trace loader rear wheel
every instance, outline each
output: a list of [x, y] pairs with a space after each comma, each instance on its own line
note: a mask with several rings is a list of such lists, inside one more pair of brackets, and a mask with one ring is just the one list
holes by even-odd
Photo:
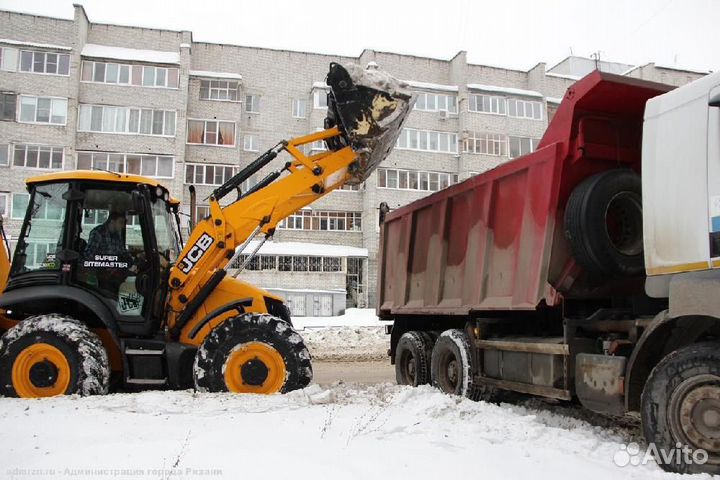
[[0, 341], [0, 395], [25, 398], [47, 397], [68, 394], [90, 395], [108, 393], [110, 370], [108, 357], [100, 339], [83, 324], [75, 319], [58, 315], [43, 315], [27, 318], [6, 332]]
[[431, 372], [432, 384], [445, 393], [464, 396], [473, 400], [479, 400], [483, 395], [483, 388], [473, 382], [470, 345], [468, 339], [463, 330], [459, 329], [450, 329], [442, 333], [435, 343], [432, 351], [431, 364]]
[[309, 353], [300, 335], [285, 321], [267, 314], [247, 313], [229, 319], [213, 329], [203, 342], [195, 357], [194, 372], [196, 388], [201, 391], [270, 394], [279, 392], [284, 393], [307, 386], [312, 378], [312, 370]]
[[658, 453], [667, 459], [657, 458], [658, 463], [664, 470], [681, 473], [720, 473], [720, 342], [703, 342], [684, 347], [669, 354], [653, 369], [643, 391], [641, 399], [641, 416], [643, 433], [648, 443], [655, 446]]
[[417, 331], [410, 331], [403, 334], [400, 338], [397, 345], [395, 355], [395, 360], [396, 380], [399, 385], [407, 385], [416, 386], [430, 383], [430, 362], [433, 344], [433, 339], [427, 332]]
[[639, 175], [629, 169], [614, 169], [589, 177], [577, 186], [569, 197], [565, 213], [565, 234], [570, 244], [574, 258], [584, 268], [593, 274], [631, 276], [644, 274], [643, 233], [641, 182]]

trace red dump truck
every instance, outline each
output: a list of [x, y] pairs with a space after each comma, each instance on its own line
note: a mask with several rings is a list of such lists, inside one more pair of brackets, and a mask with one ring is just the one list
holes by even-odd
[[594, 411], [614, 415], [639, 412], [645, 437], [665, 470], [720, 473], [720, 107], [720, 72], [679, 88], [595, 71], [569, 88], [536, 151], [381, 216], [378, 315], [392, 321], [390, 354], [399, 384], [417, 385], [431, 383], [446, 392], [487, 400], [504, 390], [577, 402]]

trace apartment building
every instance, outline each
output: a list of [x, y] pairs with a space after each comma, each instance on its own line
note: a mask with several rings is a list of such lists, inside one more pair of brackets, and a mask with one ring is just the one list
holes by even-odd
[[[27, 202], [24, 178], [59, 169], [98, 169], [146, 175], [160, 180], [188, 207], [190, 185], [197, 189], [199, 218], [207, 214], [206, 196], [277, 141], [321, 129], [326, 110], [325, 76], [330, 62], [356, 63], [369, 68], [381, 68], [410, 83], [418, 100], [394, 151], [362, 186], [335, 191], [287, 219], [241, 274], [247, 280], [285, 294], [295, 315], [325, 315], [338, 313], [347, 305], [374, 306], [377, 275], [378, 205], [384, 201], [393, 209], [534, 150], [565, 91], [578, 77], [572, 69], [575, 61], [548, 69], [542, 62], [527, 72], [468, 63], [463, 50], [448, 61], [365, 49], [358, 57], [341, 57], [313, 53], [194, 42], [191, 32], [91, 23], [82, 6], [76, 6], [72, 20], [0, 11], [0, 171], [4, 180], [0, 189], [0, 206], [11, 241], [17, 236]], [[701, 73], [664, 68], [665, 82], [680, 84], [699, 77]], [[659, 71], [652, 64], [632, 68], [627, 74], [647, 78]], [[40, 244], [28, 251], [41, 263], [49, 247]], [[308, 147], [309, 152], [325, 148], [319, 142]], [[287, 160], [280, 157], [269, 168], [277, 168]], [[90, 225], [104, 220], [100, 217], [87, 220]], [[260, 180], [252, 177], [245, 188]]]

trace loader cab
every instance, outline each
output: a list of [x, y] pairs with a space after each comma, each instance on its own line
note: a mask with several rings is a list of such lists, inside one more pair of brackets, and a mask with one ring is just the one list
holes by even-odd
[[169, 271], [179, 255], [181, 239], [176, 215], [179, 203], [170, 199], [167, 189], [149, 179], [106, 172], [63, 172], [29, 179], [27, 211], [14, 254], [7, 290], [44, 285], [60, 285], [85, 291], [104, 304], [120, 334], [148, 336], [157, 333], [163, 320]]

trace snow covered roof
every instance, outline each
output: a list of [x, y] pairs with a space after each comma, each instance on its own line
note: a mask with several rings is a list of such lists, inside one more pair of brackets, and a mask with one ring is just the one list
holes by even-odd
[[447, 85], [431, 83], [415, 81], [411, 80], [401, 80], [410, 86], [414, 88], [436, 90], [445, 91], [458, 92], [458, 86], [452, 85]]
[[72, 50], [72, 47], [52, 44], [48, 44], [32, 42], [20, 41], [9, 39], [0, 39], [0, 43], [5, 44], [20, 46], [26, 46], [30, 47], [50, 49], [59, 50]]
[[324, 82], [314, 82], [312, 88], [315, 89], [329, 89], [330, 87]]
[[543, 94], [537, 91], [527, 90], [509, 87], [503, 87], [490, 85], [474, 84], [468, 84], [467, 87], [472, 90], [478, 90], [488, 92], [495, 92], [513, 95], [527, 96], [534, 97], [538, 97], [542, 98]]
[[229, 79], [242, 80], [242, 75], [236, 73], [222, 72], [217, 72], [197, 70], [190, 70], [188, 75], [192, 76], [210, 78], [218, 78]]
[[[298, 242], [277, 242], [271, 241], [265, 243], [257, 253], [267, 255], [302, 255], [332, 257], [368, 257], [368, 250], [364, 248], [339, 245], [333, 245]], [[258, 241], [252, 241], [244, 251], [246, 253], [250, 253], [257, 247]]]
[[298, 289], [279, 287], [263, 287], [264, 289], [272, 292], [275, 291], [295, 293], [340, 293], [345, 294], [347, 290], [343, 289]]
[[657, 68], [687, 72], [700, 74], [704, 74], [713, 73], [709, 70], [704, 70], [694, 69], [678, 65], [672, 65], [659, 63], [655, 62], [654, 65]]
[[86, 44], [81, 53], [82, 56], [89, 57], [136, 61], [165, 64], [180, 64], [180, 55], [178, 52], [147, 50], [91, 44]]
[[561, 103], [563, 99], [562, 98], [554, 97], [547, 97], [546, 99], [548, 103], [560, 104]]
[[581, 77], [573, 75], [566, 74], [562, 74], [550, 72], [546, 72], [546, 76], [560, 78], [572, 80], [579, 80]]

